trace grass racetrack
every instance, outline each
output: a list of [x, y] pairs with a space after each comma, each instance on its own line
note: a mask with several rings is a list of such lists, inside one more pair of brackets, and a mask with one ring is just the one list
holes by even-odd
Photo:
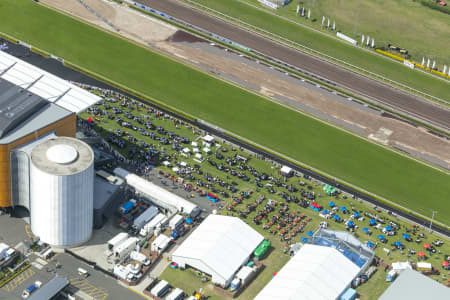
[[[298, 1], [293, 1], [287, 7], [281, 8], [276, 11], [271, 9], [261, 10], [265, 8], [255, 0], [190, 0], [189, 4], [196, 2], [232, 17], [242, 20], [252, 25], [318, 51], [322, 53], [346, 62], [413, 88], [420, 91], [445, 100], [450, 101], [449, 91], [449, 83], [415, 70], [411, 70], [401, 64], [343, 42], [283, 19], [269, 12], [292, 18], [295, 13]], [[442, 29], [438, 26], [431, 30], [442, 32], [441, 39], [430, 42], [442, 46], [439, 53], [448, 53], [448, 39], [444, 38], [448, 28]], [[320, 26], [322, 17], [319, 13], [317, 8], [312, 9], [312, 18], [318, 18], [313, 27]], [[353, 30], [348, 33], [347, 28], [351, 28], [350, 24], [355, 24], [352, 17], [349, 25], [339, 28], [341, 23], [337, 22], [338, 29], [344, 29], [343, 33], [352, 36]], [[364, 24], [363, 5], [361, 4], [358, 29]], [[399, 41], [391, 41], [391, 43], [405, 48], [410, 47], [408, 43], [404, 44]], [[296, 22], [311, 26], [311, 22], [304, 22], [303, 18], [294, 18]], [[440, 12], [434, 12], [426, 7], [422, 7], [425, 13], [435, 14]], [[420, 51], [428, 47], [429, 43], [421, 42]], [[442, 69], [443, 60], [437, 60], [437, 66]], [[260, 6], [260, 10], [241, 1], [249, 2], [252, 6]], [[448, 15], [442, 23], [448, 25]], [[431, 57], [433, 53], [429, 51], [428, 56], [435, 59], [437, 55]], [[310, 2], [304, 1], [307, 9]], [[342, 6], [346, 6], [345, 1], [341, 0]], [[448, 55], [441, 54], [446, 57], [445, 61], [449, 60]], [[411, 28], [409, 34], [415, 34]], [[378, 33], [374, 37], [378, 42]], [[315, 5], [322, 7], [322, 3]], [[407, 9], [408, 15], [412, 14]], [[330, 17], [332, 23], [334, 18]], [[353, 10], [347, 13], [352, 14]], [[421, 56], [418, 62], [421, 63]], [[316, 4], [321, 1], [316, 0]], [[411, 41], [417, 40], [417, 37]], [[435, 36], [434, 32], [431, 36]]]
[[169, 105], [231, 131], [274, 150], [315, 167], [427, 216], [431, 216], [431, 209], [439, 210], [435, 219], [450, 225], [450, 207], [447, 202], [450, 194], [450, 176], [407, 158], [269, 101], [154, 53], [28, 0], [1, 0], [0, 5], [0, 31], [6, 33], [112, 80], [157, 99]]

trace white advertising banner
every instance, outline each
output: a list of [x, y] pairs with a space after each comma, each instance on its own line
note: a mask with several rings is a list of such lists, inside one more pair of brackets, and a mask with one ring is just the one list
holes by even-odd
[[278, 5], [267, 0], [258, 0], [259, 3], [260, 1], [260, 3], [269, 7], [273, 9], [277, 9], [278, 7]]
[[353, 44], [354, 45], [358, 44], [357, 43], [357, 41], [339, 32], [337, 32], [336, 36], [337, 34], [337, 38], [338, 37]]
[[413, 63], [407, 60], [404, 60], [404, 65], [412, 69], [414, 69], [414, 67], [415, 67]]

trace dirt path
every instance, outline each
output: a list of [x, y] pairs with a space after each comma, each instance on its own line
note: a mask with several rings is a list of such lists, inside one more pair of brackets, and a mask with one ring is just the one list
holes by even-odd
[[[158, 20], [149, 17], [123, 6], [103, 0], [82, 0], [90, 7], [120, 30], [121, 34], [140, 43], [155, 45], [165, 52], [184, 60], [201, 66], [227, 78], [231, 77], [238, 80], [245, 85], [256, 87], [259, 92], [268, 96], [281, 96], [318, 111], [359, 129], [359, 133], [377, 142], [406, 150], [411, 150], [411, 154], [423, 159], [431, 158], [440, 160], [445, 167], [450, 168], [450, 140], [430, 133], [423, 128], [416, 127], [396, 119], [384, 116], [379, 112], [370, 112], [366, 109], [336, 100], [327, 92], [320, 92], [314, 87], [308, 87], [273, 72], [270, 68], [258, 68], [242, 59], [235, 58], [206, 49], [209, 45], [196, 38], [180, 32], [176, 28]], [[40, 0], [45, 3], [109, 30], [113, 29], [89, 11], [76, 0]]]

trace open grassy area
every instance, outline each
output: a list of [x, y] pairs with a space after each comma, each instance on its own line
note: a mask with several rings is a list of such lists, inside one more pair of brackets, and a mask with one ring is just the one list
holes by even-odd
[[[386, 46], [390, 43], [409, 50], [412, 59], [420, 63], [423, 57], [429, 57], [436, 60], [438, 68], [442, 69], [444, 64], [450, 65], [450, 57], [447, 50], [450, 42], [445, 37], [450, 35], [449, 16], [438, 11], [435, 11], [421, 5], [419, 1], [403, 0], [319, 0], [303, 0], [304, 7], [311, 10], [311, 19], [318, 19], [314, 23], [296, 15], [297, 1], [292, 1], [291, 4], [274, 11], [281, 16], [287, 17], [299, 23], [305, 24], [319, 30], [323, 29], [321, 23], [322, 16], [330, 17], [331, 22], [336, 21], [336, 28], [345, 34], [361, 42], [361, 34], [375, 38], [377, 47]], [[258, 0], [241, 0], [257, 5]], [[332, 31], [327, 31], [333, 35]]]
[[[267, 12], [248, 5], [237, 0], [230, 0], [226, 1], [216, 0], [193, 0], [196, 2], [228, 15], [244, 21], [250, 24], [286, 38], [290, 40], [352, 64], [359, 67], [406, 85], [426, 93], [443, 99], [450, 100], [448, 92], [449, 87], [448, 83], [419, 72], [411, 70], [400, 64], [340, 41], [280, 18]], [[295, 14], [296, 6], [297, 2], [293, 1], [290, 5], [275, 12], [285, 15]], [[436, 47], [442, 46], [441, 52], [443, 57], [447, 47], [443, 47], [444, 44], [448, 45], [448, 39], [444, 39], [444, 32]], [[448, 30], [448, 19], [437, 18], [447, 24], [445, 31]], [[319, 19], [315, 22], [320, 24], [322, 16], [318, 16], [313, 13], [313, 16]], [[421, 42], [424, 48], [430, 43]], [[428, 52], [428, 56], [433, 55], [439, 55]], [[352, 24], [353, 18], [347, 22]], [[272, 9], [266, 9], [270, 12], [274, 12]], [[253, 5], [258, 2], [252, 0]], [[415, 34], [412, 29], [410, 34]], [[354, 12], [354, 9], [348, 12], [350, 13]], [[360, 16], [360, 22], [362, 22], [362, 16]], [[393, 44], [400, 43], [392, 41]], [[445, 60], [449, 59], [448, 54]]]
[[[237, 216], [263, 194], [266, 199], [247, 215], [243, 220], [272, 243], [272, 248], [268, 255], [261, 260], [266, 267], [258, 276], [243, 292], [238, 299], [243, 300], [251, 300], [270, 280], [273, 273], [279, 271], [290, 258], [284, 253], [285, 242], [281, 240], [278, 228], [275, 234], [268, 232], [278, 225], [273, 225], [268, 229], [264, 229], [262, 225], [268, 223], [286, 201], [282, 197], [281, 192], [301, 198], [302, 190], [314, 192], [316, 196], [315, 201], [327, 209], [331, 209], [328, 202], [333, 201], [337, 207], [347, 207], [349, 213], [345, 214], [340, 211], [336, 213], [347, 221], [354, 212], [377, 214], [384, 219], [386, 223], [393, 221], [399, 225], [396, 235], [387, 237], [387, 244], [379, 243], [378, 247], [374, 250], [376, 255], [386, 263], [409, 260], [417, 263], [417, 255], [410, 255], [407, 251], [393, 250], [392, 245], [395, 241], [402, 241], [405, 247], [417, 251], [423, 251], [422, 243], [432, 243], [440, 237], [435, 234], [431, 234], [422, 228], [414, 235], [410, 232], [414, 241], [408, 242], [402, 238], [402, 233], [409, 232], [412, 228], [411, 224], [381, 211], [376, 211], [371, 205], [354, 199], [344, 194], [333, 196], [328, 196], [323, 193], [321, 184], [317, 181], [296, 176], [289, 178], [285, 182], [287, 186], [291, 185], [298, 190], [290, 193], [286, 187], [274, 185], [277, 193], [271, 193], [265, 188], [258, 188], [254, 177], [249, 171], [240, 171], [251, 179], [246, 181], [217, 168], [206, 161], [200, 162], [194, 160], [192, 156], [184, 157], [169, 145], [164, 145], [157, 140], [153, 140], [136, 130], [123, 128], [115, 121], [106, 117], [106, 115], [94, 116], [95, 124], [94, 129], [107, 139], [108, 135], [113, 134], [119, 129], [128, 131], [121, 139], [128, 141], [127, 133], [154, 146], [159, 150], [166, 152], [168, 159], [173, 166], [180, 166], [183, 161], [189, 166], [198, 165], [201, 172], [227, 182], [234, 181], [237, 189], [236, 195], [243, 191], [254, 191], [248, 198], [244, 198], [241, 204], [236, 205], [234, 211], [222, 210], [220, 214]], [[109, 103], [107, 107], [99, 104], [99, 111], [105, 110], [112, 114], [112, 105], [124, 111], [118, 115], [123, 119], [129, 121], [138, 128], [144, 126], [124, 116], [126, 111], [146, 121], [151, 121], [155, 127], [162, 126], [165, 130], [187, 138], [191, 141], [197, 141], [203, 133], [195, 128], [184, 126], [175, 127], [172, 119], [155, 117], [153, 113], [147, 113], [143, 107], [137, 110], [136, 106], [126, 107], [117, 102], [113, 104]], [[236, 154], [249, 158], [248, 163], [243, 165], [253, 168], [260, 174], [264, 173], [275, 178], [280, 178], [279, 167], [268, 161], [255, 157], [249, 153], [236, 148], [232, 149], [230, 144], [218, 142], [219, 146], [212, 147], [212, 154], [204, 155], [217, 164], [223, 164], [229, 166], [226, 162], [226, 158], [231, 158]], [[201, 283], [201, 277], [196, 275], [192, 269], [187, 269], [183, 271], [167, 268], [159, 278], [167, 280], [173, 287], [179, 287], [189, 294], [202, 287], [209, 299], [220, 300], [228, 298], [212, 288], [211, 282]], [[290, 242], [295, 243], [300, 241], [302, 237], [306, 237], [306, 231], [316, 231], [321, 221], [329, 221], [329, 228], [335, 230], [345, 230], [345, 224], [327, 220], [319, 216], [317, 212], [309, 208], [304, 208], [290, 200], [287, 213], [294, 213], [298, 215], [305, 215], [304, 221], [310, 218], [302, 232], [292, 237]], [[385, 282], [386, 272], [380, 267], [373, 277], [369, 281], [358, 288], [358, 292], [363, 300], [377, 299], [390, 284]], [[369, 226], [369, 218], [365, 216], [363, 220], [353, 220], [358, 227], [355, 231], [354, 236], [364, 243], [368, 241], [376, 243], [381, 230]], [[446, 273], [440, 266], [445, 254], [450, 253], [450, 240], [446, 239], [441, 247], [435, 247], [439, 250], [427, 259], [433, 266]], [[263, 210], [269, 199], [274, 200], [279, 203], [273, 212], [269, 213], [266, 219], [262, 220], [260, 225], [255, 224], [253, 220], [257, 213]], [[128, 143], [126, 148], [115, 148], [130, 159], [138, 160], [143, 159], [135, 156], [131, 157], [128, 151], [132, 145], [139, 147], [137, 143]], [[188, 179], [193, 185], [197, 184], [198, 180], [205, 182], [204, 176], [193, 172], [194, 179]], [[235, 200], [219, 196], [221, 205], [228, 206]], [[177, 177], [172, 168], [161, 165], [158, 169]], [[218, 183], [211, 183], [210, 188], [202, 187], [203, 190], [211, 192], [213, 188], [224, 190]], [[437, 275], [431, 277], [442, 283], [446, 281], [446, 277]], [[371, 228], [372, 234], [368, 235], [361, 231], [363, 227]], [[84, 120], [93, 114], [85, 112], [81, 116]], [[214, 155], [216, 151], [223, 154], [224, 158], [220, 159]], [[425, 237], [416, 242], [419, 233], [424, 233]], [[391, 250], [391, 255], [387, 255], [383, 248]], [[182, 145], [193, 150], [191, 143]], [[272, 181], [264, 180], [263, 185]], [[236, 164], [233, 169], [240, 170]], [[223, 148], [229, 150], [224, 153]], [[167, 135], [156, 134], [162, 137]], [[301, 180], [305, 185], [300, 185]], [[172, 188], [168, 183], [167, 188]], [[205, 202], [209, 200], [203, 198]]]
[[220, 126], [267, 147], [329, 173], [427, 216], [431, 216], [431, 209], [439, 210], [436, 219], [450, 225], [450, 206], [446, 205], [450, 192], [449, 175], [436, 170], [320, 122], [228, 84], [87, 25], [27, 0], [5, 0], [0, 2], [0, 30], [103, 76], [216, 125]]

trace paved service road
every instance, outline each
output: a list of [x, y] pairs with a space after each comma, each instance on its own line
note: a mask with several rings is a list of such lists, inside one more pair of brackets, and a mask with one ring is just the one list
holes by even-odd
[[359, 94], [368, 96], [387, 105], [440, 126], [449, 130], [450, 128], [450, 110], [435, 105], [411, 95], [369, 78], [357, 74], [353, 72], [296, 50], [282, 45], [269, 39], [213, 17], [173, 0], [139, 0], [139, 2], [160, 11], [221, 36], [248, 47], [269, 56], [273, 57], [304, 70], [328, 79], [344, 87], [352, 90]]

